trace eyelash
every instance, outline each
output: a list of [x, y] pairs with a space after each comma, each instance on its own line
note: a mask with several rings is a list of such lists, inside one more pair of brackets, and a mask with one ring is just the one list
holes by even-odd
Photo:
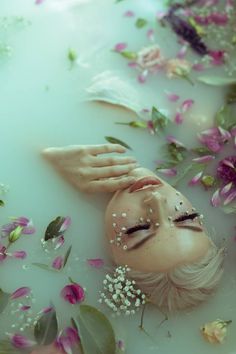
[[137, 231], [144, 230], [148, 230], [150, 227], [151, 226], [150, 223], [144, 223], [146, 224], [142, 224], [136, 225], [128, 229], [127, 228], [126, 234], [129, 235], [136, 232]]
[[192, 220], [199, 216], [199, 213], [194, 213], [190, 214], [182, 214], [172, 221], [176, 222], [180, 222], [190, 219]]

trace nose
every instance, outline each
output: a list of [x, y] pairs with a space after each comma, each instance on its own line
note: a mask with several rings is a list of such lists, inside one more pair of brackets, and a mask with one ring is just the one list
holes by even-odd
[[166, 213], [166, 209], [167, 199], [161, 194], [157, 191], [152, 191], [148, 197], [144, 200], [144, 202], [147, 206], [153, 210], [153, 213], [155, 213], [157, 217], [158, 221], [164, 222], [167, 218]]

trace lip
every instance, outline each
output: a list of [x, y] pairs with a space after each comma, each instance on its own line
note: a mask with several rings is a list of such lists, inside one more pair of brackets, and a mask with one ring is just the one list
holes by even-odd
[[162, 182], [157, 178], [153, 176], [145, 176], [147, 177], [143, 177], [138, 180], [130, 187], [129, 192], [130, 193], [136, 192], [147, 188], [150, 186], [161, 186], [162, 184]]

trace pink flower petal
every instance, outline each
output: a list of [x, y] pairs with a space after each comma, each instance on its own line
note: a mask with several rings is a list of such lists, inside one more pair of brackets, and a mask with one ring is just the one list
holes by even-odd
[[200, 63], [197, 63], [192, 65], [192, 69], [198, 72], [204, 71], [205, 69], [204, 65]]
[[56, 241], [55, 248], [53, 249], [57, 250], [58, 249], [64, 244], [65, 240], [63, 235], [59, 237], [58, 237]]
[[218, 207], [221, 203], [220, 196], [220, 191], [221, 190], [217, 189], [212, 196], [211, 201], [212, 206], [214, 207]]
[[223, 203], [225, 205], [227, 205], [233, 201], [236, 197], [236, 190], [235, 190], [231, 192], [226, 198]]
[[173, 143], [177, 146], [186, 148], [185, 147], [185, 145], [174, 137], [175, 136], [169, 135], [167, 137], [166, 135], [166, 139], [169, 143]]
[[46, 314], [51, 312], [54, 308], [53, 306], [49, 306], [44, 308], [39, 312], [42, 313]]
[[14, 333], [16, 334], [8, 334], [10, 338], [11, 342], [13, 346], [20, 349], [24, 349], [29, 348], [35, 345], [37, 343], [34, 341], [30, 340], [26, 337], [20, 334]]
[[132, 61], [130, 62], [128, 62], [128, 66], [132, 68], [136, 68], [138, 64], [136, 62]]
[[208, 55], [212, 58], [211, 64], [215, 66], [219, 66], [224, 64], [224, 58], [225, 52], [221, 50], [217, 50], [219, 51], [209, 51]]
[[0, 243], [0, 262], [5, 260], [7, 256], [6, 251], [7, 251], [5, 246]]
[[225, 26], [228, 22], [228, 15], [226, 13], [214, 12], [210, 14], [210, 19], [213, 24], [220, 26]]
[[196, 158], [192, 159], [193, 162], [202, 163], [207, 163], [215, 159], [215, 156], [211, 155], [206, 155]]
[[179, 125], [180, 123], [181, 125], [184, 119], [184, 117], [182, 113], [178, 112], [177, 112], [174, 119], [175, 123]]
[[71, 219], [68, 215], [67, 218], [66, 216], [61, 226], [59, 231], [60, 233], [64, 233], [69, 227], [71, 224]]
[[175, 102], [179, 100], [180, 98], [180, 96], [176, 94], [166, 91], [165, 94], [166, 92], [167, 97], [170, 102]]
[[32, 308], [31, 307], [31, 306], [24, 305], [20, 307], [20, 310], [23, 311], [27, 311]]
[[221, 127], [219, 126], [218, 125], [218, 129], [221, 136], [225, 141], [227, 141], [231, 139], [231, 135], [230, 132], [229, 132]]
[[24, 297], [30, 294], [31, 290], [29, 287], [20, 287], [22, 288], [18, 288], [15, 292], [12, 293], [10, 297], [11, 299], [15, 299], [19, 298]]
[[100, 258], [96, 258], [98, 259], [87, 259], [88, 264], [92, 267], [97, 268], [102, 268], [104, 265], [104, 260]]
[[233, 183], [231, 182], [230, 182], [227, 184], [221, 189], [220, 194], [223, 196], [227, 195], [230, 190], [232, 187]]
[[27, 218], [22, 216], [23, 217], [11, 217], [10, 219], [18, 226], [24, 226], [22, 227], [28, 226], [28, 225], [30, 222], [31, 221]]
[[166, 176], [171, 177], [176, 176], [177, 174], [177, 170], [174, 168], [171, 168], [167, 169], [158, 169], [158, 173], [160, 173]]
[[114, 51], [118, 52], [122, 52], [123, 50], [127, 48], [127, 43], [121, 42], [119, 43], [117, 43], [114, 48]]
[[139, 76], [138, 74], [138, 82], [142, 84], [146, 82], [147, 77], [148, 73], [148, 70], [143, 71]]
[[26, 252], [22, 250], [23, 251], [16, 251], [12, 253], [12, 256], [15, 258], [21, 259], [25, 259], [27, 257], [27, 253]]
[[124, 15], [126, 17], [134, 17], [135, 15], [135, 13], [131, 10], [129, 10], [125, 12]]
[[74, 284], [74, 283], [64, 287], [61, 291], [61, 295], [65, 301], [69, 302], [71, 304], [82, 303], [80, 302], [84, 301], [85, 296], [84, 289], [78, 284]]
[[167, 15], [167, 12], [163, 11], [158, 11], [156, 14], [157, 21], [158, 20], [160, 20]]
[[232, 128], [230, 132], [233, 137], [236, 137], [236, 126]]
[[176, 56], [178, 59], [184, 59], [186, 56], [188, 47], [189, 46], [186, 45], [182, 46], [180, 50], [178, 52]]
[[42, 4], [45, 0], [35, 0], [35, 4], [38, 5]]
[[182, 113], [184, 113], [188, 111], [192, 106], [194, 104], [194, 100], [192, 99], [188, 99], [184, 101], [181, 106]]
[[222, 162], [224, 165], [229, 167], [233, 169], [235, 168], [233, 163], [230, 161], [226, 159], [225, 158]]
[[219, 142], [213, 139], [207, 139], [206, 144], [206, 145], [210, 151], [215, 152], [213, 153], [217, 153], [221, 151], [223, 147], [222, 146]]
[[148, 120], [147, 123], [147, 127], [149, 131], [152, 135], [155, 134], [155, 130], [154, 125], [152, 120]]
[[200, 180], [202, 176], [203, 172], [204, 171], [202, 171], [198, 173], [189, 181], [188, 185], [189, 183], [189, 186], [192, 186], [197, 184]]
[[63, 266], [64, 262], [64, 258], [65, 257], [59, 256], [55, 258], [52, 263], [52, 267], [55, 269], [60, 270]]
[[31, 226], [26, 226], [28, 227], [24, 227], [22, 231], [22, 234], [34, 234], [36, 231], [35, 227]]

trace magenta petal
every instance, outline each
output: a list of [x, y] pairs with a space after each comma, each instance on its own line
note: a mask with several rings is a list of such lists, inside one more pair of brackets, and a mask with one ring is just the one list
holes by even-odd
[[74, 283], [64, 287], [61, 291], [61, 295], [65, 301], [69, 302], [70, 304], [74, 304], [79, 303], [83, 301], [85, 297], [84, 289], [78, 284], [74, 284]]
[[124, 15], [126, 17], [134, 17], [135, 15], [135, 13], [133, 11], [129, 10], [125, 12]]
[[183, 114], [179, 112], [177, 112], [174, 119], [175, 123], [179, 125], [180, 123], [181, 125], [184, 119]]
[[201, 172], [200, 172], [193, 177], [189, 182], [189, 184], [188, 182], [189, 186], [192, 186], [197, 184], [200, 180], [202, 176], [203, 172], [202, 170]]
[[58, 237], [56, 241], [55, 248], [53, 249], [57, 250], [58, 249], [64, 244], [65, 240], [63, 235], [59, 237]]
[[188, 99], [186, 100], [182, 103], [181, 108], [183, 113], [187, 112], [192, 106], [194, 104], [194, 100], [192, 99]]
[[211, 155], [206, 155], [196, 158], [192, 159], [193, 162], [202, 163], [207, 163], [215, 159], [215, 156]]
[[65, 257], [59, 256], [57, 257], [53, 260], [52, 267], [58, 270], [60, 270], [63, 266], [64, 262], [64, 258]]
[[63, 233], [68, 229], [71, 224], [71, 219], [68, 215], [67, 218], [66, 216], [59, 230], [60, 233]]
[[172, 135], [168, 135], [167, 137], [166, 135], [166, 139], [169, 143], [173, 143], [177, 146], [186, 148], [185, 147], [184, 144], [178, 140], [173, 136]]
[[158, 173], [160, 173], [168, 177], [172, 177], [177, 175], [177, 170], [174, 168], [170, 168], [168, 169], [158, 169]]
[[234, 183], [230, 182], [227, 184], [221, 189], [220, 194], [223, 196], [227, 195], [231, 188], [232, 188], [233, 184]]
[[24, 251], [16, 251], [12, 253], [12, 256], [15, 258], [21, 259], [25, 259], [27, 257], [27, 253]]
[[31, 306], [24, 305], [20, 307], [20, 310], [23, 311], [27, 311], [32, 308], [31, 307]]
[[165, 92], [169, 101], [171, 102], [175, 102], [179, 100], [180, 96], [176, 94], [172, 93], [171, 93], [167, 91], [168, 92]]
[[136, 68], [138, 64], [136, 62], [132, 61], [130, 62], [128, 62], [128, 66], [132, 68]]
[[114, 48], [115, 51], [117, 52], [121, 52], [125, 49], [127, 48], [127, 44], [123, 42], [119, 43], [117, 43]]
[[49, 306], [44, 308], [40, 311], [40, 313], [44, 313], [45, 314], [50, 312], [55, 308], [53, 306]]
[[35, 4], [38, 5], [42, 4], [45, 0], [35, 0]]
[[217, 153], [221, 151], [222, 150], [222, 146], [217, 140], [211, 139], [207, 139], [206, 141], [206, 145], [209, 149], [210, 150], [215, 153]]
[[230, 132], [229, 132], [221, 127], [219, 126], [218, 125], [218, 129], [221, 136], [224, 140], [228, 140], [231, 139], [231, 135]]
[[138, 76], [138, 82], [142, 84], [145, 83], [147, 78], [148, 72], [146, 69], [144, 72], [143, 72], [139, 75]]
[[29, 348], [35, 345], [37, 343], [34, 341], [30, 340], [26, 337], [22, 335], [15, 333], [17, 334], [9, 334], [12, 345], [17, 348], [22, 349]]
[[30, 294], [31, 290], [29, 287], [22, 287], [20, 288], [19, 288], [14, 292], [11, 294], [11, 299], [15, 299], [19, 298], [24, 297]]
[[236, 190], [235, 190], [231, 192], [226, 198], [223, 203], [225, 205], [227, 205], [233, 201], [236, 197]]
[[31, 226], [26, 226], [28, 227], [24, 227], [22, 231], [22, 234], [34, 234], [36, 231], [35, 227]]
[[220, 191], [221, 190], [217, 189], [212, 196], [211, 201], [212, 206], [214, 207], [218, 207], [221, 203], [220, 196]]
[[31, 221], [27, 218], [22, 216], [23, 217], [11, 217], [11, 218], [16, 225], [19, 226], [23, 226], [23, 227], [27, 226], [30, 222]]
[[66, 336], [70, 339], [71, 343], [74, 344], [78, 343], [80, 340], [78, 333], [75, 329], [71, 327], [67, 327], [65, 331], [66, 332]]
[[104, 262], [103, 259], [99, 258], [95, 259], [87, 259], [88, 264], [92, 267], [96, 268], [100, 268], [104, 266]]

